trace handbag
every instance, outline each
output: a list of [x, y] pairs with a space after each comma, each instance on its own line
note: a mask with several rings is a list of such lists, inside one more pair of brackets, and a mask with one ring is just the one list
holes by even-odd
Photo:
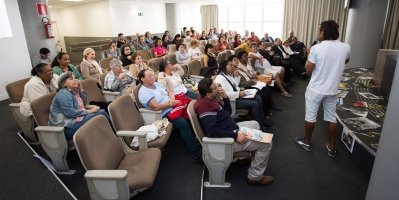
[[266, 83], [266, 84], [270, 84], [272, 81], [272, 75], [270, 74], [261, 74], [256, 76], [256, 80], [259, 81]]
[[178, 119], [176, 118], [182, 117], [185, 119], [189, 119], [189, 116], [187, 112], [187, 107], [191, 100], [191, 99], [187, 97], [184, 93], [180, 93], [175, 95], [175, 99], [180, 101], [179, 103], [175, 105], [171, 111], [167, 114], [168, 118], [171, 120]]

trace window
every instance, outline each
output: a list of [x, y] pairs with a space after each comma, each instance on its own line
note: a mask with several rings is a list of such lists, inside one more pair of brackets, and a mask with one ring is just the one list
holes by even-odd
[[8, 16], [4, 0], [0, 0], [0, 28], [1, 26], [0, 33], [0, 38], [8, 37], [12, 37], [12, 33]]
[[250, 32], [254, 31], [259, 38], [263, 37], [264, 33], [267, 33], [274, 38], [282, 36], [283, 21], [284, 9], [284, 0], [244, 0], [240, 2], [233, 2], [229, 0], [226, 0], [219, 4], [219, 28], [227, 31], [229, 30], [236, 31], [241, 34], [244, 34], [246, 29]]

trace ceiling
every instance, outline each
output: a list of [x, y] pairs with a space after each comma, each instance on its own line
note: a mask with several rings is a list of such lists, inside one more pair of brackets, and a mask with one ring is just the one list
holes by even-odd
[[[58, 8], [56, 9], [68, 7], [76, 5], [83, 4], [91, 3], [101, 1], [109, 1], [107, 0], [84, 0], [77, 2], [66, 1], [58, 0], [48, 0], [48, 5], [52, 7], [49, 8]], [[153, 2], [166, 3], [186, 3], [191, 2], [210, 3], [214, 3], [218, 1], [219, 0], [189, 0], [191, 1], [183, 0], [121, 0], [124, 1], [129, 1], [146, 2], [150, 2], [155, 3]], [[111, 1], [113, 0], [108, 0]]]

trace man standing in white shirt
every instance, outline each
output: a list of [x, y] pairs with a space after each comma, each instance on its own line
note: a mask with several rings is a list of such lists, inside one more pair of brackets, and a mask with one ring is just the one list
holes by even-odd
[[339, 38], [338, 25], [335, 21], [329, 20], [321, 23], [317, 31], [317, 38], [320, 43], [312, 47], [305, 66], [307, 73], [312, 75], [305, 94], [305, 108], [306, 112], [305, 121], [305, 137], [296, 137], [295, 140], [298, 144], [306, 150], [311, 152], [311, 142], [313, 130], [315, 126], [317, 114], [320, 104], [323, 103], [324, 113], [324, 120], [329, 122], [328, 131], [328, 143], [326, 146], [329, 156], [334, 158], [336, 154], [336, 118], [335, 116], [338, 88], [343, 72], [345, 65], [349, 60], [350, 56], [350, 46], [337, 40]]

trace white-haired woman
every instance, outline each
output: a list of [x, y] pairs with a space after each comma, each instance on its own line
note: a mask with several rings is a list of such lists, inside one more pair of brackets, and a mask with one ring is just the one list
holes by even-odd
[[98, 80], [100, 79], [100, 75], [103, 74], [103, 69], [102, 69], [94, 58], [95, 58], [95, 51], [91, 48], [86, 48], [83, 52], [83, 60], [80, 65], [80, 67], [81, 73], [84, 79], [90, 78], [94, 78]]
[[120, 92], [121, 95], [126, 94], [130, 94], [132, 91], [132, 87], [136, 85], [137, 78], [133, 77], [133, 76], [130, 72], [130, 71], [123, 69], [123, 63], [119, 60], [115, 58], [111, 60], [110, 65], [111, 71], [107, 73], [105, 77], [104, 84], [104, 89]]

